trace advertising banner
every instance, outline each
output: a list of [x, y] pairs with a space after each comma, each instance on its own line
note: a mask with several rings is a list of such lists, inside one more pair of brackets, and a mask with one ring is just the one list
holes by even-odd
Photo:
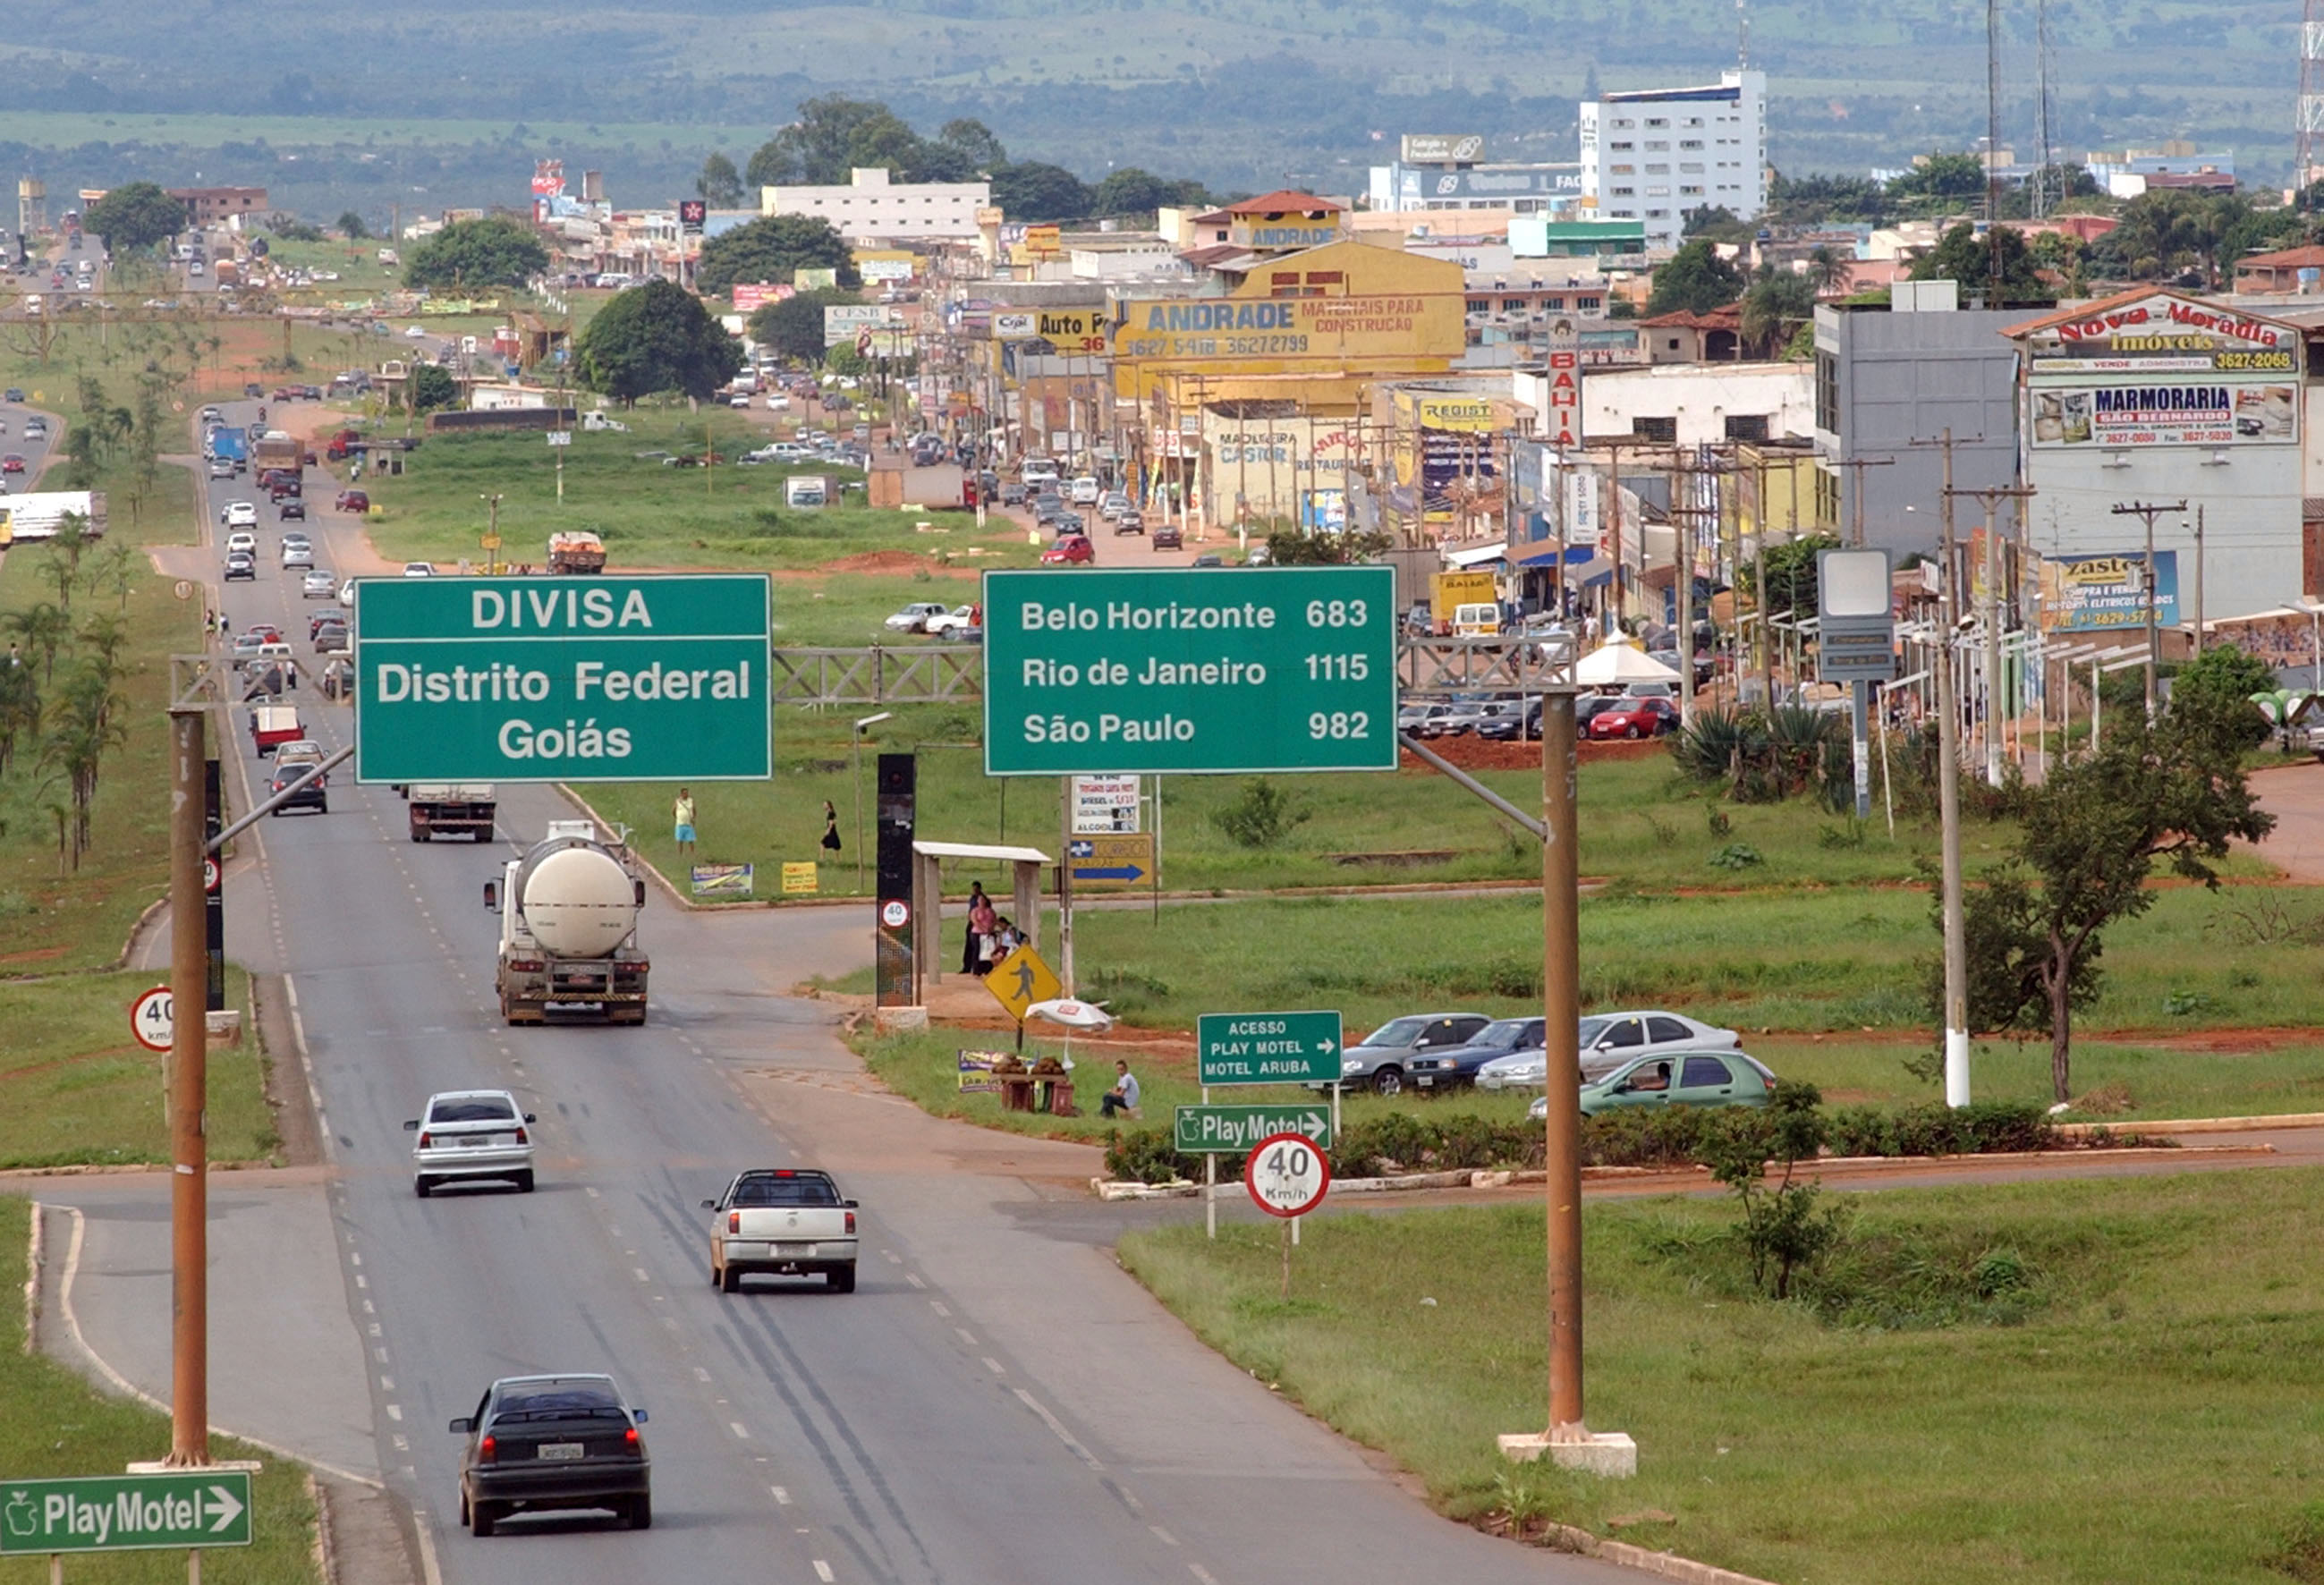
[[1141, 832], [1141, 779], [1136, 775], [1074, 777], [1072, 780], [1072, 829], [1074, 835], [1136, 834]]
[[1404, 134], [1400, 143], [1400, 157], [1404, 163], [1420, 164], [1475, 162], [1482, 158], [1485, 142], [1482, 134]]
[[2146, 299], [2052, 326], [2025, 337], [2031, 373], [2037, 379], [2046, 374], [2087, 373], [2292, 373], [2299, 368], [2301, 338], [2295, 327], [2159, 291]]
[[2253, 445], [2288, 445], [2297, 442], [2297, 389], [2292, 383], [2204, 383], [2162, 385], [2107, 385], [2034, 387], [2029, 392], [2034, 445], [2039, 448], [2085, 447], [2107, 449], [2167, 446], [2214, 447]]
[[696, 864], [690, 867], [691, 893], [697, 898], [748, 898], [753, 895], [753, 866], [750, 864]]
[[796, 289], [789, 286], [761, 283], [748, 285], [737, 283], [733, 289], [733, 302], [736, 312], [746, 316], [770, 303], [786, 299], [794, 295]]
[[888, 306], [872, 304], [826, 305], [824, 310], [824, 340], [826, 347], [853, 344], [862, 331], [888, 325], [895, 317], [894, 310]]
[[837, 288], [837, 268], [801, 268], [795, 269], [793, 284], [799, 290], [831, 290]]
[[[2143, 551], [2120, 554], [2045, 557], [2040, 565], [2042, 628], [2052, 631], [2098, 631], [2144, 629], [2147, 609]], [[2163, 550], [2154, 555], [2154, 604], [2157, 626], [2172, 627], [2179, 622], [2176, 551]]]
[[1264, 363], [1377, 358], [1406, 363], [1417, 356], [1458, 357], [1465, 349], [1465, 293], [1415, 293], [1327, 298], [1190, 299], [1130, 302], [1113, 340], [1115, 356], [1133, 360]]
[[858, 349], [863, 355], [889, 359], [900, 359], [913, 356], [916, 350], [914, 339], [910, 332], [890, 327], [882, 327], [867, 330], [860, 334], [857, 340]]

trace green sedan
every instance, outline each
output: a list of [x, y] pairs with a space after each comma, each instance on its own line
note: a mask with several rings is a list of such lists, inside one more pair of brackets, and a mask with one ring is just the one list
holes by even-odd
[[[1756, 1059], [1731, 1049], [1717, 1051], [1665, 1052], [1637, 1057], [1580, 1089], [1581, 1111], [1587, 1117], [1626, 1108], [1676, 1106], [1766, 1106], [1776, 1077]], [[1536, 1119], [1545, 1117], [1545, 1099], [1536, 1100], [1531, 1114]]]

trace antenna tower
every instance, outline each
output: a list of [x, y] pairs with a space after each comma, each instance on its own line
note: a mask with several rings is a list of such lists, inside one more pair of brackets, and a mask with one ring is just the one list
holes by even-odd
[[[1738, 33], [1738, 69], [1748, 69], [1749, 24], [1748, 12], [1748, 0], [1736, 0]], [[2315, 12], [2324, 0], [2310, 0], [2311, 13]]]
[[[2000, 187], [1997, 161], [2000, 149], [2000, 0], [1987, 0], [1988, 124], [1985, 152], [1987, 226], [1989, 275], [1987, 308], [1999, 309], [2003, 300], [2003, 267], [1998, 210]], [[2324, 4], [2324, 0], [2310, 0], [2310, 5]]]
[[2037, 220], [2046, 218], [2054, 201], [2064, 197], [2063, 191], [2052, 194], [2056, 157], [2053, 132], [2053, 77], [2054, 66], [2048, 0], [2037, 0], [2037, 71], [2036, 135], [2038, 164], [2030, 194], [2032, 217]]
[[2301, 89], [2296, 118], [2296, 152], [2294, 176], [2297, 208], [2311, 213], [2315, 207], [2308, 195], [2318, 179], [2319, 139], [2324, 133], [2324, 0], [2306, 0], [2301, 43]]

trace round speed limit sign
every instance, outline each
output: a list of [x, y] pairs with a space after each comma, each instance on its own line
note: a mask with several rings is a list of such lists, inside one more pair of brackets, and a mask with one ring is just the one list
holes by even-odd
[[131, 1014], [133, 1035], [141, 1046], [152, 1052], [166, 1053], [172, 1049], [174, 1032], [174, 1010], [172, 992], [169, 986], [158, 986], [143, 992], [133, 1004]]
[[1314, 1209], [1323, 1200], [1329, 1184], [1331, 1172], [1322, 1152], [1304, 1135], [1283, 1131], [1262, 1139], [1249, 1154], [1244, 1171], [1246, 1187], [1257, 1207], [1273, 1216], [1286, 1218], [1298, 1217]]

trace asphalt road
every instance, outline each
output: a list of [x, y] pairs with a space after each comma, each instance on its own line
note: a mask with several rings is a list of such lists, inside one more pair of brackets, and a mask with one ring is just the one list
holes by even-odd
[[[654, 958], [652, 1021], [641, 1029], [502, 1027], [490, 968], [497, 924], [480, 901], [511, 845], [410, 844], [397, 795], [335, 775], [329, 813], [269, 819], [258, 833], [263, 911], [229, 903], [229, 950], [246, 964], [288, 974], [337, 1175], [331, 1196], [346, 1295], [367, 1361], [378, 1467], [420, 1512], [444, 1580], [567, 1584], [654, 1580], [1065, 1585], [1123, 1582], [1614, 1580], [1606, 1566], [1509, 1547], [1437, 1517], [1360, 1455], [1200, 1347], [1084, 1240], [1030, 1225], [1021, 1183], [951, 1170], [943, 1153], [996, 1148], [993, 1138], [864, 1101], [901, 1136], [934, 1140], [844, 1180], [864, 1204], [862, 1285], [853, 1296], [792, 1283], [723, 1296], [707, 1286], [703, 1200], [740, 1166], [817, 1163], [817, 1106], [766, 1101], [770, 1064], [848, 1082], [825, 1009], [779, 994], [802, 973], [860, 960], [869, 923], [853, 909], [724, 920], [650, 906], [643, 941]], [[656, 1526], [635, 1534], [595, 1519], [520, 1519], [486, 1542], [456, 1529], [457, 1439], [443, 1429], [499, 1374], [609, 1369], [651, 1414]], [[405, 1120], [435, 1089], [505, 1084], [539, 1114], [540, 1192], [411, 1192]], [[307, 654], [298, 579], [277, 569], [278, 527], [262, 508], [260, 580], [220, 591], [235, 631], [272, 620]], [[334, 486], [310, 474], [309, 531], [335, 570], [364, 570], [352, 521], [328, 511]], [[572, 811], [550, 788], [503, 787], [502, 834], [521, 843]], [[263, 1371], [263, 1336], [219, 1334], [217, 1371]], [[330, 747], [347, 741], [352, 717], [299, 690], [311, 734]], [[257, 777], [239, 706], [227, 752]], [[222, 502], [249, 494], [239, 480], [210, 488], [211, 537]]]

